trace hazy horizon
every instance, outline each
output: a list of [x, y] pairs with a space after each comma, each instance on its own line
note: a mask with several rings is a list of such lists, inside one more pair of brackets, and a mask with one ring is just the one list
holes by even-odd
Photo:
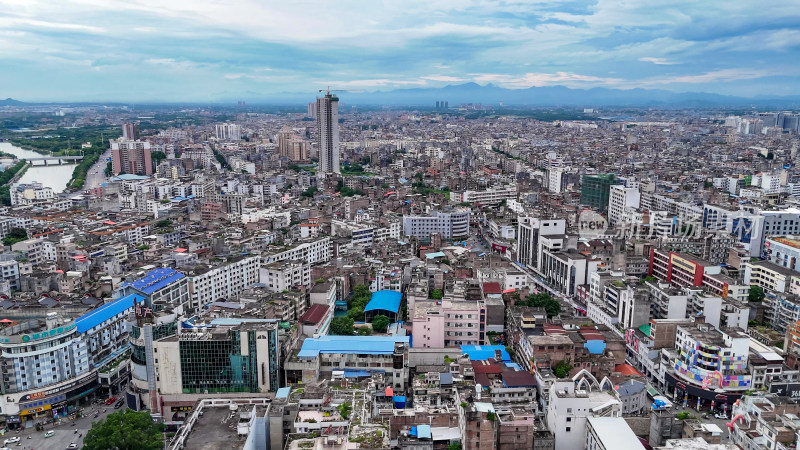
[[60, 2], [0, 0], [0, 58], [5, 68], [0, 74], [0, 97], [32, 102], [79, 102], [83, 101], [197, 103], [256, 98], [285, 93], [314, 93], [322, 87], [380, 92], [406, 88], [434, 88], [471, 82], [521, 90], [532, 86], [565, 86], [570, 88], [655, 89], [677, 92], [703, 92], [742, 97], [780, 97], [800, 94], [800, 9], [791, 1], [772, 2], [755, 8], [745, 1], [673, 2], [634, 2], [601, 0], [591, 3], [548, 0], [495, 2], [465, 1], [376, 3], [355, 1], [334, 3], [316, 1], [268, 4], [240, 0], [225, 3], [151, 0], [94, 2], [87, 0]]

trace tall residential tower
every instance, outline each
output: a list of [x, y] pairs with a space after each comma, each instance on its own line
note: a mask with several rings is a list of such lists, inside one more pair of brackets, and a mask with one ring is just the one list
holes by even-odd
[[317, 124], [317, 134], [319, 154], [319, 173], [340, 173], [340, 169], [338, 113], [338, 97], [329, 92], [323, 97], [317, 98], [316, 108]]

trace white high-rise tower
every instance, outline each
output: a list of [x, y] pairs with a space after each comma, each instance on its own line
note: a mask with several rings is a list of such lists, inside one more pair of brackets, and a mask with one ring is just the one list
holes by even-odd
[[316, 108], [317, 130], [317, 135], [319, 154], [319, 173], [341, 173], [340, 169], [338, 111], [338, 97], [328, 92], [323, 97], [317, 98]]

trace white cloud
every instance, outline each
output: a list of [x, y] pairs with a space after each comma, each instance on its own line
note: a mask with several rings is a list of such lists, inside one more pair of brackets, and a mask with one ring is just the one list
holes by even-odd
[[572, 86], [605, 85], [607, 86], [625, 84], [626, 80], [619, 78], [609, 78], [578, 74], [567, 72], [545, 73], [532, 73], [534, 72], [521, 75], [491, 74], [470, 74], [474, 81], [481, 83], [492, 83], [500, 85], [502, 87], [519, 89], [535, 86], [561, 85]]
[[354, 88], [361, 89], [383, 87], [397, 87], [413, 85], [426, 85], [426, 80], [410, 79], [405, 80], [387, 79], [363, 79], [361, 80], [350, 80], [328, 81], [314, 81], [313, 84], [323, 86], [330, 86], [334, 89], [345, 88], [349, 89]]
[[670, 61], [665, 58], [653, 57], [642, 57], [638, 59], [639, 61], [648, 62], [658, 65], [670, 65], [679, 64], [676, 62]]
[[33, 29], [52, 30], [78, 32], [97, 34], [107, 32], [104, 28], [76, 23], [68, 23], [29, 19], [23, 18], [0, 17], [0, 28], [13, 29]]
[[423, 76], [419, 78], [426, 80], [442, 82], [462, 82], [468, 80], [462, 77], [458, 77], [442, 75], [431, 75], [427, 76]]
[[756, 79], [776, 74], [770, 71], [746, 68], [731, 68], [707, 72], [706, 73], [691, 75], [681, 75], [656, 78], [642, 81], [641, 84], [648, 86], [666, 84], [674, 84], [679, 83], [694, 84], [718, 82], [725, 82], [742, 80]]

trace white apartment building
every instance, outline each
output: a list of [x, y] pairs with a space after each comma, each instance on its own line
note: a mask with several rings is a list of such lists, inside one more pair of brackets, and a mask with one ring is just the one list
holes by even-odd
[[57, 197], [52, 188], [43, 186], [40, 182], [36, 182], [24, 184], [16, 183], [10, 187], [10, 195], [11, 205], [29, 205], [49, 201]]
[[610, 224], [615, 224], [623, 218], [627, 209], [634, 209], [639, 208], [641, 197], [638, 185], [634, 187], [627, 187], [623, 185], [612, 185], [610, 189], [608, 209], [608, 219]]
[[241, 127], [236, 124], [227, 122], [220, 124], [216, 124], [215, 129], [215, 134], [217, 139], [227, 141], [233, 141], [241, 139]]
[[259, 282], [266, 285], [267, 289], [272, 292], [282, 292], [297, 287], [309, 287], [311, 284], [311, 265], [299, 260], [285, 260], [261, 266], [259, 270]]
[[588, 422], [585, 447], [584, 448], [588, 450], [609, 450], [632, 449], [642, 447], [641, 443], [636, 435], [627, 423], [623, 417], [588, 417]]
[[504, 200], [515, 199], [517, 195], [516, 185], [508, 185], [510, 186], [496, 187], [481, 191], [467, 190], [460, 193], [454, 192], [449, 193], [451, 202], [460, 203], [466, 202], [473, 203], [478, 203], [484, 205], [492, 205], [501, 203]]
[[555, 436], [555, 450], [571, 450], [583, 448], [586, 440], [588, 417], [621, 417], [621, 405], [617, 397], [599, 388], [593, 389], [585, 384], [580, 387], [588, 387], [588, 389], [583, 389], [576, 387], [576, 381], [570, 380], [556, 380], [550, 388], [546, 414], [546, 423], [548, 428]]
[[223, 299], [231, 299], [237, 296], [244, 290], [258, 282], [259, 276], [260, 256], [250, 256], [197, 274], [189, 274], [189, 285], [192, 307], [198, 309], [209, 303]]
[[332, 239], [327, 236], [317, 240], [301, 243], [292, 248], [276, 253], [262, 256], [262, 263], [269, 264], [279, 261], [290, 260], [302, 260], [310, 264], [314, 264], [318, 262], [324, 262], [330, 260], [332, 249]]
[[440, 233], [442, 238], [449, 239], [455, 237], [465, 236], [469, 235], [470, 217], [470, 209], [460, 209], [449, 211], [433, 211], [430, 216], [403, 216], [403, 235], [408, 236], [429, 237], [431, 233]]
[[518, 222], [516, 248], [517, 261], [528, 268], [538, 270], [540, 266], [542, 237], [558, 235], [562, 235], [566, 233], [566, 221], [563, 219], [558, 219], [542, 220], [538, 218], [520, 216]]

